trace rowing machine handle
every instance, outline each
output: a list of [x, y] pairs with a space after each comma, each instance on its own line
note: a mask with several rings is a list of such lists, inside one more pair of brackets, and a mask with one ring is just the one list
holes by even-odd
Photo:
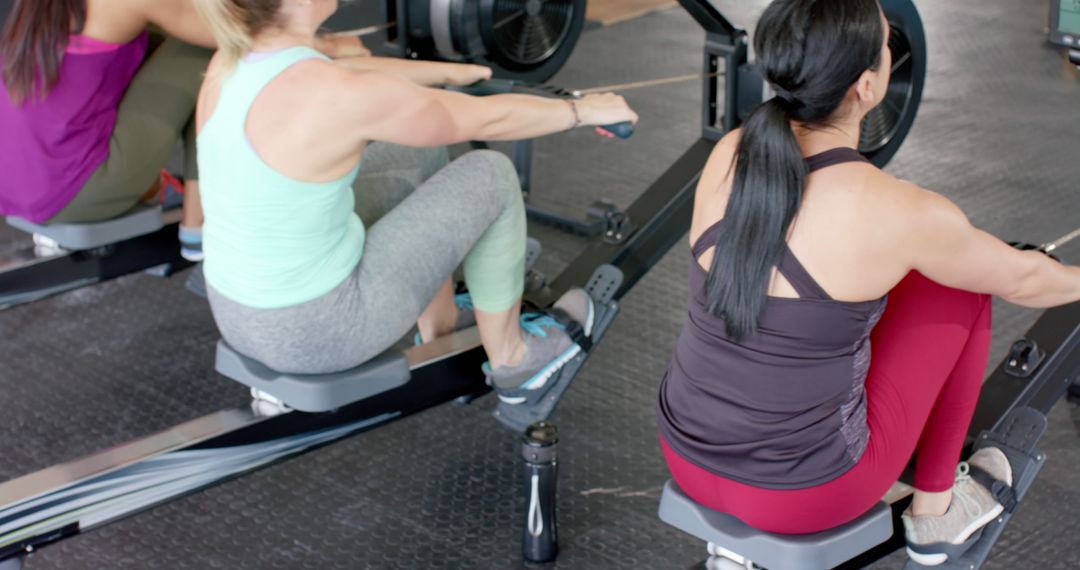
[[629, 121], [605, 126], [597, 127], [597, 132], [603, 135], [617, 137], [624, 140], [630, 138], [634, 133], [634, 125]]

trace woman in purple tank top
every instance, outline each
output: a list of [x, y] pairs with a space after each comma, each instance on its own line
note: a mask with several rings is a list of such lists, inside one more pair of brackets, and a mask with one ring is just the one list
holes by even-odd
[[890, 78], [889, 27], [876, 0], [774, 0], [761, 16], [754, 38], [759, 67], [778, 95], [755, 109], [744, 125], [719, 142], [697, 188], [691, 235], [689, 315], [659, 391], [657, 414], [664, 455], [677, 482], [694, 500], [768, 532], [811, 533], [841, 525], [866, 512], [884, 496], [914, 454], [917, 458], [914, 502], [904, 517], [910, 555], [925, 564], [940, 564], [948, 558], [939, 544], [960, 544], [1002, 511], [1001, 505], [966, 472], [971, 468], [1011, 485], [1011, 467], [998, 449], [979, 450], [957, 476], [961, 450], [989, 356], [991, 294], [1028, 307], [1048, 307], [1080, 300], [1080, 268], [1063, 265], [1038, 252], [1019, 251], [974, 226], [950, 200], [880, 171], [857, 154], [861, 120], [884, 99]]
[[[36, 223], [73, 223], [99, 221], [123, 215], [141, 202], [157, 200], [163, 183], [176, 185], [186, 194], [181, 229], [182, 253], [190, 259], [200, 260], [202, 213], [199, 204], [193, 115], [198, 91], [214, 45], [213, 37], [189, 0], [16, 0], [0, 38], [0, 66], [3, 72], [0, 100], [0, 186], [0, 215], [20, 216]], [[356, 39], [325, 41], [319, 48], [337, 57], [368, 54]], [[180, 183], [162, 172], [180, 139], [185, 143], [184, 183]], [[167, 39], [147, 29], [165, 31]]]

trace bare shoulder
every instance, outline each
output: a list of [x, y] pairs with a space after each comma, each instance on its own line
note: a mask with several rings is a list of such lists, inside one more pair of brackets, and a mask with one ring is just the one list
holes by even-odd
[[331, 61], [321, 60], [311, 60], [299, 63], [282, 74], [280, 87], [305, 92], [316, 101], [335, 107], [342, 105], [354, 110], [361, 110], [367, 105], [374, 103], [374, 99], [397, 92], [410, 85], [406, 80], [395, 75], [374, 71], [352, 69]]
[[707, 168], [714, 171], [709, 173], [721, 176], [726, 176], [734, 161], [742, 134], [741, 128], [737, 128], [729, 132], [718, 141], [711, 154]]
[[108, 3], [114, 6], [118, 9], [123, 10], [129, 13], [137, 14], [148, 20], [154, 20], [157, 16], [162, 15], [174, 14], [180, 11], [194, 9], [194, 0], [97, 0], [100, 3]]
[[741, 135], [741, 129], [736, 129], [726, 134], [715, 146], [705, 166], [695, 192], [694, 210], [690, 233], [690, 242], [694, 243], [708, 226], [723, 218], [731, 188], [731, 177], [733, 162]]
[[102, 9], [107, 4], [112, 12], [111, 17], [124, 16], [130, 18], [137, 18], [142, 21], [143, 26], [186, 10], [194, 10], [194, 4], [193, 0], [88, 0], [92, 9], [96, 5], [102, 5]]
[[885, 172], [875, 168], [873, 173], [867, 178], [867, 185], [872, 187], [874, 192], [868, 194], [874, 197], [879, 207], [899, 214], [921, 218], [929, 216], [933, 217], [963, 214], [954, 203], [940, 194], [909, 181], [899, 179]]
[[867, 179], [869, 218], [865, 221], [872, 225], [882, 237], [910, 244], [932, 241], [949, 230], [970, 226], [968, 218], [958, 206], [943, 195], [908, 181], [899, 179], [875, 168]]
[[741, 128], [729, 132], [716, 143], [705, 166], [699, 186], [699, 193], [718, 194], [725, 196], [730, 185], [730, 178], [741, 134]]
[[114, 43], [126, 43], [131, 41], [143, 31], [149, 22], [147, 15], [147, 5], [153, 0], [87, 0], [87, 18], [82, 33], [99, 40]]

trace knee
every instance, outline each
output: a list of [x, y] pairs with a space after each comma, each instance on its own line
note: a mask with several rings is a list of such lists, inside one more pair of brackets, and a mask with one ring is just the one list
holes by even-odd
[[463, 164], [470, 172], [474, 172], [478, 178], [478, 190], [486, 193], [485, 198], [490, 199], [495, 198], [499, 199], [508, 206], [523, 205], [520, 182], [517, 171], [512, 161], [503, 153], [490, 150], [475, 150], [461, 157]]

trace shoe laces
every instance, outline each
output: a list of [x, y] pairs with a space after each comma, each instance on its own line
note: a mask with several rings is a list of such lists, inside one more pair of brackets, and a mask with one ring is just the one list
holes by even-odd
[[565, 330], [564, 326], [551, 316], [543, 313], [528, 313], [521, 316], [520, 323], [522, 328], [526, 333], [543, 338], [548, 337], [548, 329], [552, 329]]
[[953, 503], [959, 506], [969, 513], [977, 513], [981, 510], [978, 501], [970, 494], [962, 491], [963, 488], [973, 484], [979, 485], [972, 480], [970, 473], [970, 465], [965, 461], [961, 461], [958, 465], [956, 471], [953, 496]]
[[185, 191], [184, 182], [172, 174], [167, 169], [163, 169], [160, 174], [162, 186], [160, 194], [160, 202], [164, 203], [166, 200], [168, 190], [170, 187], [178, 194], [183, 195]]
[[474, 306], [472, 298], [470, 293], [462, 293], [455, 295], [455, 304], [459, 310], [474, 310]]

